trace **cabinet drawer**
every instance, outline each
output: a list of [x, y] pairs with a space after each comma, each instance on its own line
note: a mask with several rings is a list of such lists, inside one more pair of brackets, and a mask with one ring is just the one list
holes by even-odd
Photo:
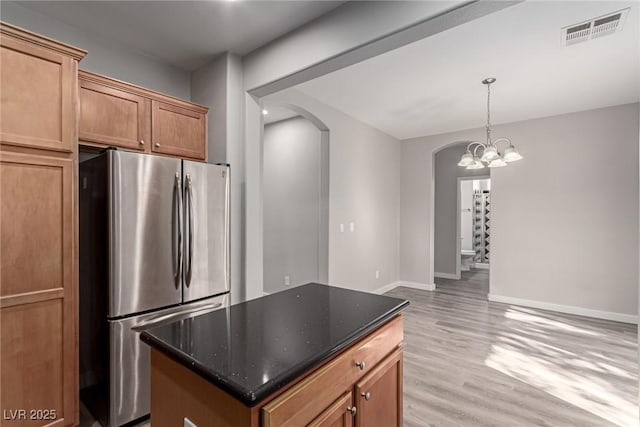
[[374, 368], [377, 363], [399, 346], [403, 339], [403, 324], [402, 317], [398, 316], [381, 327], [375, 332], [356, 343], [342, 354], [334, 359], [281, 395], [267, 404], [262, 409], [262, 415], [263, 427], [299, 426], [308, 424], [335, 401], [336, 397], [341, 395], [351, 388], [354, 383]]

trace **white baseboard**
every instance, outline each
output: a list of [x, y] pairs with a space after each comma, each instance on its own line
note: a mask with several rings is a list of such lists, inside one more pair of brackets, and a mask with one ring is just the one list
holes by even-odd
[[431, 291], [435, 291], [436, 289], [436, 285], [434, 284], [427, 284], [414, 282], [404, 281], [397, 281], [398, 285], [396, 286], [401, 286], [406, 287], [423, 290]]
[[378, 294], [383, 294], [397, 287], [399, 282], [392, 282], [377, 289], [373, 291], [373, 293]]
[[272, 294], [269, 292], [263, 291], [263, 296], [266, 296]]
[[475, 263], [474, 266], [474, 268], [481, 269], [489, 269], [489, 263]]
[[502, 303], [547, 310], [570, 314], [602, 319], [634, 324], [638, 324], [638, 316], [620, 313], [596, 310], [574, 306], [570, 306], [550, 303], [540, 301], [517, 298], [493, 294], [488, 294], [488, 300], [494, 302]]
[[460, 280], [461, 276], [456, 274], [446, 273], [434, 272], [434, 277], [448, 279], [456, 280]]
[[406, 287], [423, 290], [432, 291], [436, 289], [436, 284], [426, 284], [413, 282], [403, 281], [396, 281], [383, 286], [372, 292], [378, 294], [382, 294], [401, 286]]

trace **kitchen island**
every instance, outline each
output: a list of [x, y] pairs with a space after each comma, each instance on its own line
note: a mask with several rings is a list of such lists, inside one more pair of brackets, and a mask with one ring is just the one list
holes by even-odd
[[154, 427], [199, 426], [265, 427], [309, 425], [318, 426], [394, 426], [402, 426], [402, 352], [403, 326], [401, 312], [409, 303], [404, 300], [312, 283], [148, 330], [141, 335], [142, 340], [151, 346], [151, 422]]

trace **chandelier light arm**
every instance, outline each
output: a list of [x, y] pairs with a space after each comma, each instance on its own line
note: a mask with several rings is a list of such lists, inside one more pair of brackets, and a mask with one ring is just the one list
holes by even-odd
[[502, 142], [507, 144], [507, 146], [512, 147], [513, 145], [510, 139], [505, 137], [500, 137], [493, 142], [493, 145], [497, 147], [495, 148], [498, 148], [498, 144]]
[[467, 152], [471, 152], [471, 147], [475, 145], [475, 147], [473, 150], [473, 156], [476, 157], [478, 148], [482, 147], [483, 149], [487, 146], [485, 144], [477, 141], [473, 141], [469, 143], [466, 150]]

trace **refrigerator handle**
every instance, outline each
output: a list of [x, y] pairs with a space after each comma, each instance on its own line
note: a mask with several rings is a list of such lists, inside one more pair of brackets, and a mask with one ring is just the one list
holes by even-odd
[[192, 274], [193, 245], [193, 197], [191, 177], [190, 174], [186, 174], [185, 185], [185, 199], [187, 215], [187, 248], [187, 258], [185, 276], [186, 286], [189, 287], [191, 282]]
[[220, 308], [224, 305], [220, 302], [209, 304], [191, 309], [160, 315], [142, 322], [130, 328], [136, 332], [140, 332], [162, 324], [168, 323], [190, 317], [197, 313], [198, 315], [205, 314], [205, 312], [213, 311]]
[[177, 289], [181, 286], [182, 261], [183, 256], [182, 251], [183, 245], [182, 240], [182, 196], [180, 180], [180, 173], [176, 173], [174, 183], [174, 211], [172, 225], [173, 229], [172, 234], [174, 241], [174, 282]]

